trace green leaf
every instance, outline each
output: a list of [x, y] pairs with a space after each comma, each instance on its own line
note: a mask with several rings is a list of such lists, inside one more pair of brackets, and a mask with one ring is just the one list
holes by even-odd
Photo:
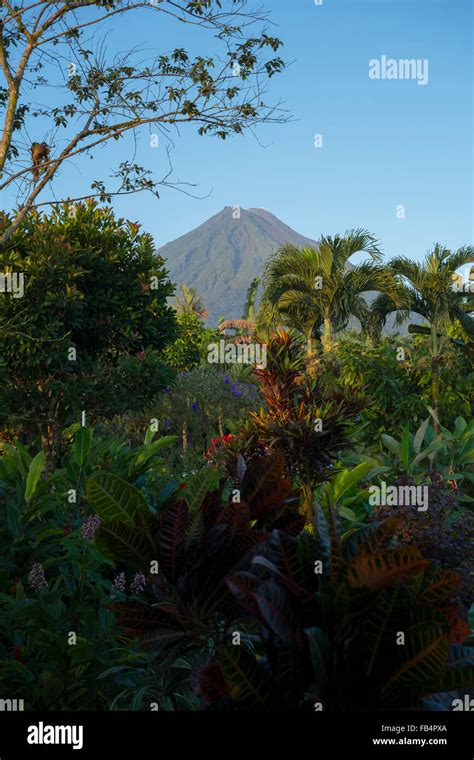
[[102, 524], [96, 534], [95, 541], [97, 547], [105, 557], [125, 562], [140, 570], [148, 571], [152, 560], [156, 559], [153, 548], [145, 532], [141, 528], [131, 527], [121, 522], [108, 522]]
[[25, 500], [28, 504], [30, 502], [35, 492], [45, 465], [45, 456], [43, 451], [40, 451], [31, 462], [28, 471], [25, 492]]
[[358, 522], [357, 516], [355, 514], [353, 510], [347, 507], [339, 507], [339, 515], [352, 522]]
[[340, 473], [333, 479], [334, 494], [335, 504], [339, 501], [345, 493], [362, 480], [373, 467], [371, 463], [367, 462], [363, 462], [351, 470], [347, 469]]
[[212, 468], [206, 467], [195, 475], [186, 483], [186, 487], [182, 492], [182, 496], [186, 502], [191, 512], [198, 510], [203, 502], [206, 493], [214, 490], [217, 484], [217, 472]]
[[414, 438], [414, 451], [417, 456], [420, 452], [421, 448], [428, 426], [430, 422], [430, 417], [427, 417], [422, 423], [416, 432]]
[[467, 422], [466, 421], [463, 417], [460, 416], [456, 418], [455, 423], [454, 435], [456, 438], [460, 438], [467, 426]]
[[21, 580], [16, 585], [16, 601], [23, 601], [27, 599], [25, 591]]
[[271, 697], [272, 687], [270, 677], [263, 666], [258, 663], [255, 656], [250, 653], [241, 646], [234, 646], [219, 650], [218, 657], [219, 666], [231, 696], [236, 702], [241, 702], [250, 707], [258, 707], [266, 709], [271, 708]]
[[384, 688], [388, 690], [394, 687], [420, 685], [438, 680], [445, 669], [448, 661], [448, 645], [447, 636], [443, 633], [439, 624], [436, 620], [415, 620], [405, 631], [406, 642], [402, 654], [407, 658], [396, 672], [391, 675]]
[[446, 447], [445, 441], [440, 441], [435, 439], [430, 443], [428, 447], [419, 453], [414, 459], [412, 463], [412, 469], [420, 462], [427, 457], [434, 457], [435, 454]]
[[408, 426], [405, 426], [402, 437], [400, 451], [401, 459], [402, 463], [407, 471], [409, 467], [410, 447], [410, 435]]
[[74, 446], [74, 459], [75, 463], [82, 467], [87, 457], [90, 447], [92, 434], [90, 428], [82, 426], [76, 431]]
[[380, 437], [385, 446], [393, 453], [400, 457], [400, 444], [396, 440], [396, 439], [391, 436], [387, 434], [382, 434]]
[[439, 427], [441, 427], [439, 418], [436, 412], [432, 407], [429, 406], [427, 407], [430, 414]]
[[130, 526], [134, 525], [135, 517], [138, 512], [148, 512], [148, 504], [143, 494], [134, 486], [112, 474], [106, 473], [101, 473], [88, 479], [86, 486], [86, 496], [91, 506], [104, 523], [116, 521]]
[[151, 425], [147, 428], [144, 439], [144, 444], [145, 446], [149, 445], [152, 441], [157, 431], [153, 430], [151, 426]]
[[364, 614], [364, 637], [370, 648], [370, 657], [367, 667], [367, 676], [371, 675], [373, 670], [377, 671], [382, 667], [387, 658], [387, 650], [396, 639], [396, 632], [400, 627], [401, 612], [410, 600], [407, 589], [401, 584], [395, 584], [392, 588], [380, 590], [375, 597], [373, 602]]
[[165, 436], [155, 441], [148, 444], [141, 452], [137, 457], [134, 463], [134, 467], [138, 468], [151, 458], [158, 450], [167, 446], [176, 441], [179, 438], [176, 436]]
[[329, 673], [331, 666], [331, 644], [325, 632], [321, 629], [317, 627], [312, 627], [304, 630], [304, 632], [308, 638], [309, 642], [311, 661], [317, 687], [322, 693], [329, 684]]

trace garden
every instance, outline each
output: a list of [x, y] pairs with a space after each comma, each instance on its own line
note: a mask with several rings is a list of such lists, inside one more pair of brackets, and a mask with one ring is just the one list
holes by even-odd
[[[144, 741], [142, 730], [127, 732], [130, 715], [157, 713], [159, 739], [170, 713], [258, 714], [258, 734], [269, 740], [261, 716], [282, 712], [336, 715], [336, 737], [360, 738], [359, 716], [448, 712], [474, 711], [474, 249], [469, 243], [469, 118], [473, 111], [466, 62], [466, 3], [405, 3], [367, 4], [310, 2], [265, 3], [253, 10], [247, 0], [45, 0], [0, 2], [0, 713], [82, 713], [63, 729], [81, 728], [85, 712], [100, 714], [99, 740]], [[383, 52], [406, 54], [407, 28], [423, 58], [394, 60]], [[265, 203], [315, 239], [298, 233], [258, 204]], [[349, 713], [356, 713], [354, 732], [340, 730]], [[32, 733], [50, 737], [56, 727], [41, 724]], [[23, 736], [13, 718], [15, 750]], [[283, 29], [286, 48], [273, 31]]]
[[[30, 213], [2, 252], [3, 264], [24, 272], [28, 297], [0, 299], [2, 416], [0, 451], [0, 694], [24, 699], [27, 710], [316, 711], [410, 709], [453, 710], [474, 685], [472, 542], [474, 538], [473, 304], [469, 290], [453, 288], [458, 267], [474, 260], [472, 248], [452, 252], [437, 245], [422, 263], [399, 258], [382, 264], [375, 239], [361, 229], [321, 240], [318, 250], [283, 247], [270, 258], [264, 271], [260, 304], [230, 333], [203, 325], [201, 300], [192, 291], [177, 299], [164, 262], [154, 254], [150, 236], [94, 200], [78, 203], [72, 219], [68, 204], [48, 214]], [[252, 341], [260, 346], [261, 364], [209, 361], [209, 347], [221, 341], [234, 346]], [[403, 318], [416, 311], [424, 321], [403, 333], [384, 334], [383, 325], [389, 311]], [[350, 256], [364, 250], [371, 262], [347, 268]], [[379, 294], [369, 305], [360, 294], [376, 287]]]

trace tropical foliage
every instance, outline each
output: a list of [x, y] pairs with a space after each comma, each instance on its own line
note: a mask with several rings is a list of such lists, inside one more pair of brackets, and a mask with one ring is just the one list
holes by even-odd
[[[357, 317], [365, 326], [369, 321], [369, 309], [361, 293], [372, 290], [382, 290], [391, 304], [400, 306], [404, 303], [394, 280], [389, 271], [380, 265], [381, 253], [375, 237], [366, 230], [350, 230], [343, 236], [323, 236], [317, 249], [306, 248], [301, 250], [291, 245], [283, 246], [268, 262], [264, 277], [265, 287], [263, 301], [268, 303], [275, 309], [277, 316], [272, 315], [274, 324], [280, 320], [285, 324], [301, 331], [307, 340], [308, 352], [312, 355], [314, 339], [321, 336], [326, 350], [331, 347], [332, 333], [346, 327], [351, 316]], [[357, 265], [350, 264], [350, 258], [360, 252], [367, 254], [369, 260]]]
[[[4, 251], [4, 265], [26, 273], [27, 302], [6, 295], [0, 302], [2, 413], [6, 415], [0, 436], [0, 687], [24, 696], [26, 709], [73, 710], [345, 711], [349, 710], [448, 709], [474, 686], [472, 561], [474, 481], [470, 301], [462, 290], [452, 295], [447, 285], [470, 250], [451, 254], [438, 247], [430, 260], [412, 269], [412, 286], [399, 265], [383, 266], [376, 238], [363, 230], [321, 239], [318, 249], [283, 248], [270, 259], [263, 281], [263, 299], [256, 315], [257, 279], [250, 284], [242, 320], [224, 320], [216, 330], [203, 325], [203, 303], [184, 286], [173, 309], [164, 261], [152, 254], [151, 238], [90, 200], [69, 216], [67, 204], [48, 215], [29, 214]], [[385, 306], [402, 317], [416, 306], [428, 325], [415, 325], [407, 334], [381, 335]], [[241, 347], [259, 349], [260, 360], [251, 365], [236, 353]], [[210, 346], [222, 343], [233, 359], [211, 357]], [[378, 290], [372, 310], [361, 295], [368, 289]], [[350, 257], [364, 251], [370, 261], [351, 267]], [[346, 330], [358, 316], [363, 331]]]

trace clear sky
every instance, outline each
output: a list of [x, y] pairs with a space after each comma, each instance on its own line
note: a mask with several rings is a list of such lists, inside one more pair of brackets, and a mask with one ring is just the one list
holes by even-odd
[[[142, 224], [153, 235], [158, 246], [192, 229], [227, 205], [266, 208], [297, 231], [312, 238], [364, 226], [379, 237], [386, 255], [404, 254], [419, 260], [436, 241], [453, 248], [473, 242], [472, 69], [472, 30], [473, 2], [464, 0], [324, 0], [321, 6], [310, 0], [250, 0], [248, 4], [267, 8], [275, 25], [271, 32], [285, 41], [281, 56], [292, 63], [286, 72], [271, 79], [270, 90], [274, 100], [282, 99], [292, 114], [291, 124], [259, 126], [256, 139], [250, 134], [224, 141], [196, 135], [196, 128], [187, 128], [174, 137], [173, 165], [175, 177], [198, 184], [194, 192], [207, 198], [192, 199], [172, 189], [163, 189], [160, 201], [146, 194], [113, 200], [117, 211]], [[165, 51], [187, 43], [189, 32], [179, 23], [160, 25], [145, 14], [118, 26], [112, 42], [122, 48], [140, 41], [147, 47]], [[412, 80], [374, 80], [369, 78], [369, 60], [383, 57], [428, 59], [428, 82], [424, 87]], [[165, 165], [163, 152], [147, 151], [148, 166], [162, 172]], [[107, 150], [100, 152], [94, 163], [95, 174], [110, 172]], [[314, 147], [314, 134], [322, 134], [323, 148]], [[397, 218], [397, 206], [404, 205], [405, 219]]]

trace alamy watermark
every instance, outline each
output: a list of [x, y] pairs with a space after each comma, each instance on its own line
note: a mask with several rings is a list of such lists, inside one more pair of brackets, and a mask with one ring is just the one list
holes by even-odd
[[0, 699], [0, 712], [9, 711], [24, 711], [24, 699]]
[[24, 296], [24, 273], [13, 272], [13, 273], [7, 272], [9, 273], [0, 273], [0, 293], [11, 293], [14, 298], [20, 298]]
[[429, 63], [428, 59], [394, 59], [383, 55], [378, 59], [371, 59], [369, 62], [369, 78], [379, 80], [413, 80], [417, 81], [418, 85], [424, 86], [428, 84], [429, 80]]
[[386, 482], [382, 482], [380, 486], [372, 485], [369, 488], [369, 504], [372, 506], [412, 506], [417, 507], [417, 511], [423, 512], [428, 509], [429, 490], [429, 486], [404, 485], [406, 486], [397, 485], [387, 486]]
[[28, 728], [27, 742], [31, 745], [66, 745], [72, 745], [72, 750], [79, 750], [83, 748], [83, 725], [46, 725], [41, 721], [36, 725], [30, 725]]
[[470, 293], [474, 293], [474, 281], [467, 282], [455, 281], [452, 287], [453, 291], [457, 292]]
[[212, 343], [207, 346], [207, 361], [210, 363], [233, 364], [237, 363], [250, 364], [254, 364], [258, 368], [265, 369], [267, 365], [267, 348], [265, 344], [259, 342], [251, 343], [229, 343], [222, 339], [217, 343]]

